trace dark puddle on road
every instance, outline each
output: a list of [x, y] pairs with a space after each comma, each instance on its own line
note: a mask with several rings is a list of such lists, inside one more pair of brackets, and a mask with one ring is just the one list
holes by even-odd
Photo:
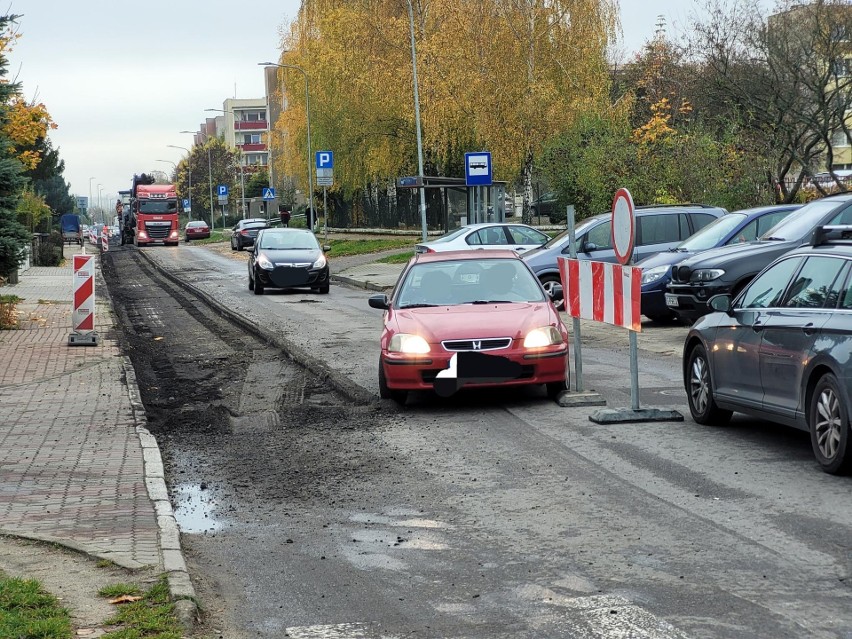
[[174, 506], [174, 514], [181, 533], [202, 533], [215, 531], [223, 528], [223, 523], [215, 517], [217, 502], [212, 492], [207, 488], [197, 483], [183, 483], [174, 487], [172, 491], [172, 499]]

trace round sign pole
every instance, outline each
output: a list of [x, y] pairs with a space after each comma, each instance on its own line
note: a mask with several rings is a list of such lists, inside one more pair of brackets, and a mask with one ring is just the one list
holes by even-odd
[[[625, 265], [634, 263], [633, 256], [636, 226], [633, 200], [627, 188], [622, 188], [617, 191], [613, 201], [611, 229], [614, 252], [619, 263]], [[640, 407], [639, 400], [638, 366], [638, 348], [636, 331], [629, 330], [629, 352], [631, 379], [631, 407], [633, 411], [638, 411]]]

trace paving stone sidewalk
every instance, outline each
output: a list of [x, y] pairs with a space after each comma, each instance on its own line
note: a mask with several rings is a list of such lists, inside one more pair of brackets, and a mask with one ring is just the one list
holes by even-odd
[[79, 249], [75, 246], [64, 249], [69, 266], [53, 268], [35, 267], [21, 273], [19, 284], [0, 287], [0, 294], [13, 294], [25, 300], [18, 304], [19, 329], [0, 331], [0, 452], [0, 532], [62, 544], [132, 569], [151, 565], [163, 570], [157, 503], [149, 496], [145, 470], [144, 430], [139, 430], [125, 371], [129, 364], [119, 351], [110, 307], [99, 267], [96, 271], [96, 329], [100, 338], [97, 346], [67, 346], [71, 325], [72, 274], [69, 257]]

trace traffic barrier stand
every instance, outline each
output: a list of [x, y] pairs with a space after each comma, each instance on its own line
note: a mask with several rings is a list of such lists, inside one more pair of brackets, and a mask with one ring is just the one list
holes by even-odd
[[73, 265], [72, 285], [73, 289], [72, 306], [72, 330], [68, 342], [68, 346], [93, 346], [97, 345], [98, 336], [94, 329], [95, 297], [94, 267], [95, 263], [94, 255], [85, 254], [85, 248], [83, 248], [83, 254], [72, 255]]
[[103, 252], [107, 252], [109, 249], [109, 239], [108, 228], [105, 224], [102, 229], [101, 238], [101, 248]]
[[[641, 332], [641, 267], [630, 266], [585, 260], [569, 259], [559, 257], [559, 265], [563, 284], [566, 313], [574, 317], [626, 328], [634, 340], [636, 333]], [[678, 411], [654, 407], [640, 408], [638, 404], [638, 391], [637, 387], [632, 408], [597, 409], [589, 417], [590, 421], [600, 424], [660, 421], [683, 421], [683, 415]], [[631, 373], [638, 364], [635, 356], [631, 355]]]

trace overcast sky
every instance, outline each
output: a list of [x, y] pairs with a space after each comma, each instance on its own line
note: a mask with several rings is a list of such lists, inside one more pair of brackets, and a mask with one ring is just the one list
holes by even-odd
[[[166, 145], [192, 146], [192, 136], [178, 131], [196, 130], [207, 115], [205, 108], [221, 108], [226, 97], [255, 98], [264, 96], [263, 71], [256, 63], [279, 58], [281, 31], [296, 16], [301, 0], [254, 0], [247, 2], [216, 0], [146, 0], [131, 3], [127, 0], [11, 0], [11, 13], [22, 15], [19, 21], [20, 38], [10, 56], [9, 76], [21, 82], [26, 97], [43, 102], [59, 127], [50, 136], [66, 165], [64, 176], [75, 195], [92, 196], [97, 203], [100, 183], [104, 202], [114, 202], [118, 190], [129, 188], [132, 175], [157, 168], [170, 172], [173, 163], [186, 153]], [[684, 30], [697, 5], [691, 0], [621, 0], [624, 53], [636, 51], [653, 36], [659, 15], [664, 15], [671, 35]], [[769, 6], [769, 0], [762, 0], [758, 4]]]

